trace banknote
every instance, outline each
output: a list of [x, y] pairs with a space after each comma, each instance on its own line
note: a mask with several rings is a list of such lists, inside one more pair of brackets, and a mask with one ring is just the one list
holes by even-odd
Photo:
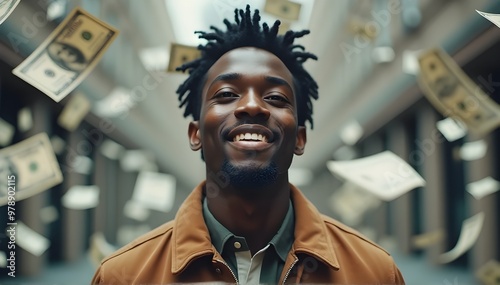
[[148, 171], [141, 171], [137, 178], [132, 199], [137, 202], [142, 206], [149, 209], [166, 212], [171, 211], [175, 199], [176, 185], [176, 181], [174, 176], [167, 174]]
[[279, 0], [266, 0], [264, 8], [264, 11], [281, 19], [292, 20], [298, 20], [300, 15], [301, 4], [296, 2]]
[[61, 100], [83, 81], [96, 65], [106, 50], [118, 35], [118, 30], [91, 15], [83, 9], [76, 7], [66, 18], [36, 50], [18, 66], [13, 71], [14, 74], [35, 87], [57, 102]]
[[27, 106], [19, 110], [17, 118], [17, 127], [21, 132], [25, 132], [29, 130], [33, 127], [33, 115], [30, 107]]
[[412, 236], [411, 241], [413, 248], [418, 249], [423, 249], [427, 248], [444, 240], [446, 236], [446, 232], [442, 229], [438, 229], [433, 231], [420, 234], [421, 235]]
[[167, 67], [167, 72], [176, 72], [176, 68], [187, 62], [195, 60], [201, 56], [201, 51], [195, 46], [190, 46], [173, 43], [171, 45], [169, 63]]
[[87, 209], [94, 208], [99, 204], [99, 196], [100, 188], [96, 185], [73, 185], [63, 196], [61, 199], [61, 203], [65, 208], [79, 210], [83, 210]]
[[81, 93], [73, 94], [70, 99], [64, 108], [62, 112], [58, 118], [58, 124], [64, 128], [69, 131], [73, 131], [77, 128], [84, 118], [88, 113], [90, 111], [91, 105], [90, 101]]
[[500, 264], [497, 260], [491, 259], [480, 267], [480, 268], [476, 270], [475, 275], [484, 285], [498, 285], [500, 280]]
[[465, 125], [464, 125], [459, 121], [454, 120], [453, 118], [448, 117], [444, 119], [437, 122], [436, 121], [436, 126], [437, 128], [449, 142], [452, 142], [463, 137], [467, 134], [467, 130]]
[[498, 27], [500, 27], [500, 14], [485, 13], [485, 12], [480, 11], [476, 10], [476, 12], [480, 14], [482, 16], [487, 19], [492, 23], [496, 25]]
[[0, 119], [0, 146], [3, 147], [9, 145], [13, 137], [15, 132], [15, 127], [10, 124], [6, 121], [1, 118]]
[[[16, 144], [0, 150], [0, 206], [5, 205], [11, 192], [15, 192], [14, 197], [16, 202], [17, 201], [27, 198], [50, 188], [60, 183], [63, 179], [61, 171], [55, 156], [49, 139], [46, 133], [40, 133]], [[14, 186], [14, 191], [7, 191], [12, 189]]]
[[353, 183], [347, 182], [334, 192], [330, 198], [330, 202], [331, 210], [337, 214], [341, 220], [343, 222], [350, 226], [358, 226], [362, 221], [364, 214], [370, 210], [378, 207], [382, 202], [373, 195], [368, 194]]
[[103, 259], [114, 252], [117, 248], [108, 242], [102, 232], [95, 232], [90, 238], [90, 243], [89, 256], [91, 261], [95, 267], [98, 267]]
[[138, 202], [134, 200], [130, 200], [126, 202], [124, 206], [123, 211], [124, 216], [128, 217], [135, 220], [141, 221], [145, 221], [150, 215], [150, 211], [139, 202]]
[[385, 151], [374, 155], [348, 161], [329, 161], [327, 165], [328, 169], [334, 174], [345, 180], [356, 185], [360, 188], [373, 194], [383, 201], [390, 201], [417, 187], [425, 186], [425, 180], [407, 163], [395, 154], [389, 151]]
[[22, 222], [18, 220], [16, 227], [16, 242], [19, 246], [35, 256], [40, 256], [49, 248], [51, 243], [50, 240], [40, 234], [26, 225]]
[[458, 258], [472, 247], [476, 242], [481, 232], [485, 216], [484, 212], [481, 212], [463, 221], [461, 230], [458, 241], [454, 248], [449, 251], [444, 253], [439, 256], [439, 261], [442, 263], [448, 263]]
[[500, 125], [500, 106], [485, 94], [484, 91], [471, 80], [447, 53], [440, 49], [431, 49], [421, 54], [419, 58], [419, 64], [420, 70], [419, 79], [419, 83], [423, 92], [432, 105], [445, 116], [461, 120], [467, 127], [469, 132], [479, 136], [489, 133]]
[[487, 196], [496, 192], [500, 190], [500, 182], [496, 180], [490, 176], [487, 177], [473, 182], [472, 182], [466, 185], [466, 191], [470, 193], [475, 199], [479, 200], [486, 196]]
[[14, 10], [18, 4], [19, 4], [20, 0], [0, 0], [0, 24], [2, 24], [9, 16]]

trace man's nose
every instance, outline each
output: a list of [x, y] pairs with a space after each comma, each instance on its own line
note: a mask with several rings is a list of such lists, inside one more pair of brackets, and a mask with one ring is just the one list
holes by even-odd
[[262, 98], [259, 94], [253, 91], [249, 91], [241, 98], [235, 111], [235, 116], [240, 119], [246, 116], [253, 117], [260, 117], [266, 121], [269, 117], [271, 112], [267, 109], [266, 104]]

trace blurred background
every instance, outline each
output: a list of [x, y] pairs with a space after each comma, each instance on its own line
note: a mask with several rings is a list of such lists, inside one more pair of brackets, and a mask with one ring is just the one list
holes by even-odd
[[[283, 31], [309, 29], [312, 33], [297, 41], [320, 58], [304, 64], [319, 85], [320, 100], [314, 103], [314, 130], [309, 129], [305, 155], [295, 158], [289, 173], [291, 182], [299, 186], [320, 211], [353, 227], [383, 246], [393, 255], [408, 284], [500, 284], [499, 208], [500, 118], [500, 29], [476, 11], [500, 14], [500, 2], [496, 0], [233, 0], [144, 0], [64, 0], [0, 1], [0, 136], [0, 193], [0, 229], [16, 221], [15, 279], [9, 276], [11, 232], [0, 232], [0, 284], [88, 284], [99, 261], [106, 255], [144, 233], [173, 218], [180, 204], [205, 175], [200, 153], [190, 151], [187, 138], [188, 118], [184, 118], [175, 91], [188, 75], [173, 71], [173, 67], [198, 56], [195, 46], [202, 43], [192, 32], [214, 25], [223, 28], [222, 19], [233, 19], [234, 7], [243, 8], [247, 3], [261, 11], [263, 21], [282, 20]], [[49, 53], [47, 46], [80, 27], [77, 20], [68, 19], [75, 7], [100, 20], [108, 33], [97, 52], [86, 46], [83, 56], [94, 55], [82, 71], [70, 66], [62, 82], [37, 80], [50, 73], [36, 74], [37, 66], [49, 66], [39, 57], [27, 57]], [[387, 164], [381, 160], [371, 165], [361, 162], [342, 175], [342, 163], [378, 154], [391, 151], [416, 171], [395, 177], [374, 177], [402, 187], [398, 193], [388, 196], [361, 184], [363, 170]], [[9, 183], [16, 183], [16, 202], [9, 204]], [[458, 110], [445, 109], [447, 98], [453, 98]], [[426, 182], [400, 186], [416, 177], [421, 177]], [[4, 178], [10, 173], [16, 173], [15, 181]], [[465, 90], [459, 99], [456, 85]], [[58, 26], [73, 21], [74, 26]]]

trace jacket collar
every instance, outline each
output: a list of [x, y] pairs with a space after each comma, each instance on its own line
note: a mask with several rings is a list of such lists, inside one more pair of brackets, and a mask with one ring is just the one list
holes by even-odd
[[[177, 212], [173, 228], [172, 259], [172, 273], [177, 274], [183, 271], [188, 265], [192, 261], [202, 256], [218, 254], [212, 244], [207, 226], [205, 225], [202, 208], [203, 192], [205, 185], [205, 181], [202, 181], [192, 192], [186, 199]], [[291, 198], [295, 213], [295, 240], [292, 249], [295, 253], [302, 253], [310, 255], [318, 259], [336, 269], [339, 269], [339, 264], [332, 245], [333, 243], [329, 238], [323, 218], [314, 205], [306, 199], [300, 191], [294, 186], [290, 184], [291, 194]]]
[[333, 246], [334, 242], [327, 230], [324, 219], [314, 205], [302, 194], [298, 188], [290, 184], [291, 194], [291, 199], [294, 206], [295, 216], [295, 240], [292, 250], [296, 253], [304, 253], [312, 256], [337, 270], [341, 267], [340, 266]]

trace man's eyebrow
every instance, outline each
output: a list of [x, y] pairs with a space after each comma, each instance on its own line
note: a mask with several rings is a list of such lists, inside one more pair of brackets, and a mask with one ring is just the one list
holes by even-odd
[[276, 85], [282, 85], [286, 86], [290, 88], [290, 90], [293, 90], [292, 86], [285, 80], [281, 78], [272, 76], [265, 76], [265, 80], [270, 83]]
[[[243, 75], [240, 73], [226, 73], [224, 74], [219, 75], [211, 82], [210, 86], [219, 81], [230, 81], [240, 79]], [[272, 84], [275, 85], [286, 86], [291, 90], [293, 90], [292, 86], [285, 80], [281, 78], [273, 76], [264, 76], [264, 78], [267, 82]]]
[[219, 81], [230, 81], [238, 79], [242, 77], [242, 74], [238, 73], [226, 73], [224, 74], [219, 75], [211, 82], [210, 86], [211, 85]]

